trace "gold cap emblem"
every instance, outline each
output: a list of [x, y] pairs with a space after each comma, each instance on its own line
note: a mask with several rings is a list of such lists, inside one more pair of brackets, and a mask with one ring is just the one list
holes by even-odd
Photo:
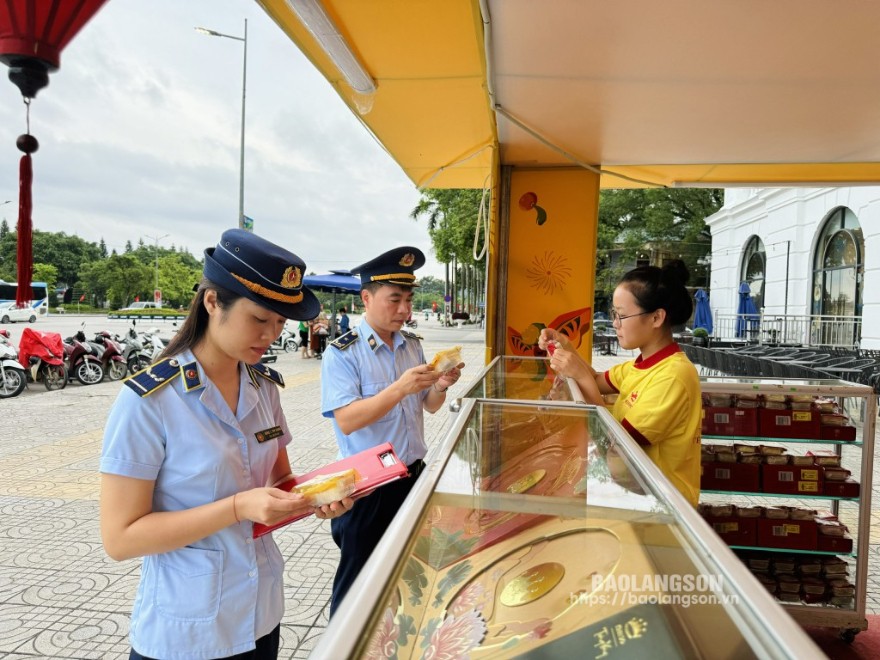
[[399, 266], [408, 267], [412, 266], [415, 260], [414, 254], [410, 253], [406, 253], [399, 262]]
[[302, 279], [302, 274], [299, 268], [294, 266], [289, 266], [284, 272], [280, 285], [285, 288], [293, 289], [301, 287]]

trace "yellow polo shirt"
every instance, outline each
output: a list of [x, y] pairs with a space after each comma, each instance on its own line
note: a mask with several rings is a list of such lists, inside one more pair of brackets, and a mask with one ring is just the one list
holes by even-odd
[[695, 507], [698, 503], [700, 488], [700, 453], [702, 406], [700, 385], [697, 371], [675, 342], [646, 360], [640, 356], [635, 360], [617, 365], [603, 374], [607, 383], [619, 393], [611, 412], [671, 482]]

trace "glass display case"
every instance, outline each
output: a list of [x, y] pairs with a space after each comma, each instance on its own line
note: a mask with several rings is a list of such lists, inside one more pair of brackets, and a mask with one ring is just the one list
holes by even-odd
[[831, 379], [756, 379], [741, 377], [701, 377], [704, 400], [701, 513], [796, 620], [804, 624], [840, 628], [843, 638], [851, 641], [856, 633], [867, 628], [866, 599], [875, 426], [878, 405], [872, 387]]
[[673, 487], [605, 409], [578, 403], [579, 393], [526, 358], [498, 358], [480, 375], [410, 496], [328, 626], [313, 654], [320, 658], [367, 657], [391, 658], [628, 657], [819, 657], [819, 650]]

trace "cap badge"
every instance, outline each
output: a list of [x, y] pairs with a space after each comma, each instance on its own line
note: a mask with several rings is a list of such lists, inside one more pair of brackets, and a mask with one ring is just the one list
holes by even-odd
[[404, 267], [408, 267], [412, 266], [415, 260], [415, 255], [411, 253], [407, 253], [399, 260], [399, 265]]
[[280, 285], [285, 288], [300, 288], [302, 283], [302, 274], [300, 269], [294, 266], [290, 266], [284, 271]]

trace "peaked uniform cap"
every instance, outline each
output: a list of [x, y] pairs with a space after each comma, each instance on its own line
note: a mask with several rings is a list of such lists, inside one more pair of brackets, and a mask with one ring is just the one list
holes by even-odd
[[371, 260], [350, 270], [352, 274], [360, 276], [362, 286], [373, 282], [377, 283], [394, 284], [409, 287], [418, 287], [414, 271], [425, 264], [425, 256], [422, 251], [417, 248], [409, 246], [402, 246], [388, 251]]
[[317, 316], [320, 306], [318, 299], [302, 283], [306, 268], [305, 262], [295, 254], [253, 233], [240, 229], [229, 229], [223, 233], [217, 247], [205, 249], [204, 277], [222, 287], [246, 297], [256, 303], [289, 319], [308, 320]]

